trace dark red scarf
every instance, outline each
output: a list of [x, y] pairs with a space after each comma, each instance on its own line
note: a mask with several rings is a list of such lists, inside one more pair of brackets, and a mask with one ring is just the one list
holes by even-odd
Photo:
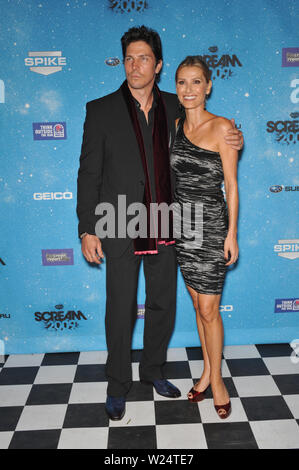
[[[174, 244], [173, 235], [172, 212], [169, 215], [169, 238], [161, 237], [161, 219], [159, 215], [158, 220], [158, 225], [155, 229], [155, 234], [154, 238], [150, 236], [151, 210], [150, 206], [152, 199], [148, 169], [143, 139], [142, 133], [140, 127], [134, 100], [126, 81], [122, 84], [121, 89], [127, 106], [138, 144], [145, 177], [145, 187], [143, 204], [147, 207], [147, 238], [139, 238], [134, 239], [135, 254], [158, 254], [158, 249], [157, 244]], [[153, 142], [154, 171], [155, 175], [156, 204], [165, 203], [170, 205], [172, 201], [170, 170], [170, 162], [168, 142], [168, 137], [167, 116], [164, 102], [162, 98], [161, 93], [156, 83], [154, 87], [157, 104], [154, 111]]]

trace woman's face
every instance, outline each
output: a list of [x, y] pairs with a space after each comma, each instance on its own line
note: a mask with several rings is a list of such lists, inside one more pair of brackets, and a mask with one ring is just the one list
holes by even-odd
[[205, 103], [206, 94], [209, 94], [211, 90], [212, 84], [211, 79], [207, 84], [207, 82], [202, 69], [198, 66], [182, 66], [178, 71], [177, 75], [176, 88], [178, 99], [185, 109], [191, 109], [195, 108], [200, 107], [204, 109]]

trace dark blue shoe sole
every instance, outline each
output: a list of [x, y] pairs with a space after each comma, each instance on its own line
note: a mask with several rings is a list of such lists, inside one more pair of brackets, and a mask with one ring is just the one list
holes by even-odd
[[126, 411], [125, 408], [120, 416], [113, 416], [109, 413], [107, 409], [105, 407], [105, 410], [110, 420], [115, 421], [120, 421], [124, 416]]

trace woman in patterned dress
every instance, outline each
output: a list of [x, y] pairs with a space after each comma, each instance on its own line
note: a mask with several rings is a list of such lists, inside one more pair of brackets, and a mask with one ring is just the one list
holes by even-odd
[[[204, 360], [204, 370], [200, 379], [189, 392], [188, 399], [193, 402], [201, 401], [207, 388], [211, 385], [216, 412], [221, 419], [227, 418], [231, 410], [230, 399], [221, 375], [221, 362], [223, 346], [223, 325], [219, 310], [221, 295], [227, 266], [231, 265], [238, 259], [237, 227], [238, 211], [238, 196], [237, 173], [238, 152], [225, 143], [224, 136], [228, 129], [232, 128], [232, 123], [226, 118], [214, 115], [205, 109], [206, 96], [210, 94], [212, 86], [210, 70], [199, 56], [188, 56], [179, 66], [176, 73], [176, 87], [178, 98], [185, 111], [185, 118], [177, 121], [177, 133], [171, 158], [171, 164], [176, 177], [175, 201], [182, 207], [187, 203], [202, 204], [202, 236], [190, 244], [183, 235], [176, 239], [177, 257], [183, 277], [194, 304], [197, 324]], [[226, 205], [221, 187], [223, 180], [226, 194]]]

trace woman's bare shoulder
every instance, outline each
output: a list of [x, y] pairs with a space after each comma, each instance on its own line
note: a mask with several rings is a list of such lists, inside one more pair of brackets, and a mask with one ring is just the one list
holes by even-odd
[[232, 122], [228, 119], [224, 117], [220, 116], [215, 116], [215, 119], [213, 119], [213, 125], [215, 129], [216, 130], [220, 132], [225, 132], [228, 130], [233, 128], [233, 126]]

